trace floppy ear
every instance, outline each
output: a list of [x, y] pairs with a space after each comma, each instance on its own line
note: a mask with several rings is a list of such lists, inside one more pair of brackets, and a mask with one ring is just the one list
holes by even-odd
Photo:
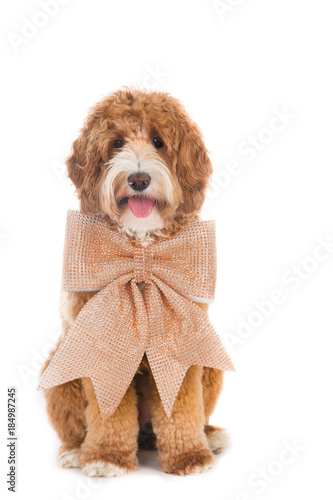
[[98, 192], [97, 188], [101, 166], [104, 161], [98, 146], [98, 139], [94, 130], [94, 124], [97, 118], [90, 114], [87, 118], [78, 138], [74, 141], [71, 152], [66, 160], [67, 170], [68, 176], [76, 187], [76, 192], [80, 201], [81, 212], [87, 215], [92, 215], [98, 212]]
[[205, 193], [208, 186], [210, 177], [213, 171], [211, 162], [199, 128], [194, 122], [187, 118], [181, 125], [180, 132], [180, 142], [178, 151], [177, 168], [177, 175], [183, 191], [183, 201], [179, 207], [182, 212], [186, 214], [190, 214], [200, 211], [205, 199]]

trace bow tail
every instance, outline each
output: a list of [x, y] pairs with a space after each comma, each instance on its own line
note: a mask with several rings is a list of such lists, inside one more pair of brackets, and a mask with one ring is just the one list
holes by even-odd
[[140, 291], [134, 282], [119, 285], [115, 283], [104, 288], [88, 301], [79, 314], [72, 327], [59, 347], [43, 375], [39, 385], [38, 389], [46, 389], [78, 378], [89, 377], [92, 381], [100, 410], [103, 418], [107, 419], [115, 410], [121, 401], [137, 370], [146, 349], [148, 338], [148, 322], [144, 303]]
[[199, 365], [229, 371], [235, 371], [232, 362], [218, 335], [208, 319], [207, 315], [193, 302], [181, 296], [158, 278], [154, 277], [154, 282], [145, 289], [145, 302], [148, 316], [150, 335], [151, 335], [146, 353], [166, 414], [170, 416], [183, 380], [189, 367], [193, 365]]

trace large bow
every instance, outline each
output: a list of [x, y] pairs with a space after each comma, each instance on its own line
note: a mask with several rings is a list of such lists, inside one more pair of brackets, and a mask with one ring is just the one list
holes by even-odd
[[[89, 377], [92, 381], [102, 416], [105, 420], [115, 411], [132, 380], [145, 352], [166, 413], [169, 417], [187, 369], [192, 365], [199, 365], [232, 371], [233, 365], [218, 336], [204, 312], [194, 302], [211, 302], [214, 298], [216, 267], [215, 225], [213, 221], [199, 221], [188, 224], [174, 236], [144, 247], [134, 245], [125, 237], [113, 229], [98, 216], [87, 217], [76, 211], [68, 211], [64, 255], [63, 288], [68, 291], [78, 292], [100, 290], [85, 305], [57, 350], [42, 378], [38, 388], [49, 388], [78, 378]], [[138, 283], [145, 281], [144, 294], [140, 291]]]

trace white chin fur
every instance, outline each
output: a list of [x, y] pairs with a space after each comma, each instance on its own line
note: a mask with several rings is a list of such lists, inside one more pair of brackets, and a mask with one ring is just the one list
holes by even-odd
[[154, 206], [149, 216], [144, 218], [138, 218], [133, 214], [127, 205], [123, 210], [119, 218], [119, 223], [123, 228], [129, 235], [135, 235], [138, 239], [146, 237], [149, 233], [158, 231], [159, 229], [163, 228], [163, 221], [157, 208]]

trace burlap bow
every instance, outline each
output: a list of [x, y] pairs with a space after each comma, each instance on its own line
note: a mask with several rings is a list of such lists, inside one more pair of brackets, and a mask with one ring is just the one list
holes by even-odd
[[[145, 352], [166, 413], [169, 417], [187, 369], [193, 364], [233, 371], [233, 365], [218, 336], [204, 312], [194, 302], [211, 302], [214, 297], [216, 269], [215, 225], [213, 221], [200, 221], [189, 224], [172, 237], [144, 247], [131, 244], [128, 239], [109, 227], [107, 223], [97, 216], [87, 217], [76, 211], [68, 211], [64, 254], [63, 287], [66, 291], [78, 292], [100, 290], [83, 308], [53, 357], [37, 388], [49, 388], [78, 378], [89, 377], [92, 381], [102, 416], [105, 420], [115, 411], [132, 380]], [[144, 281], [146, 285], [143, 295], [137, 284]]]

